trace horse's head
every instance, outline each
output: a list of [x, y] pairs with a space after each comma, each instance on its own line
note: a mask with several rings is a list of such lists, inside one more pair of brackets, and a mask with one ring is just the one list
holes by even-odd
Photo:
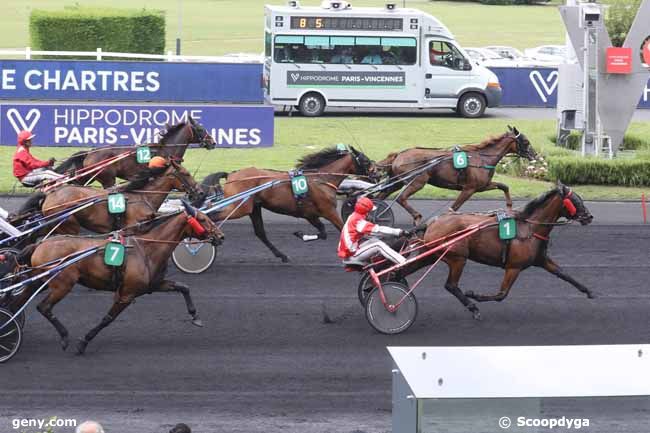
[[371, 182], [376, 182], [379, 180], [380, 174], [374, 162], [363, 153], [359, 151], [352, 146], [349, 146], [349, 151], [355, 166], [355, 174], [363, 176], [367, 176]]
[[171, 158], [167, 160], [168, 165], [165, 174], [172, 179], [172, 187], [180, 191], [183, 191], [187, 193], [193, 205], [200, 206], [203, 202], [205, 200], [206, 194], [197, 183], [187, 169], [181, 165], [182, 160]]
[[194, 141], [190, 143], [199, 143], [201, 147], [203, 147], [209, 150], [216, 148], [216, 142], [214, 139], [204, 127], [190, 116], [188, 114], [188, 123], [190, 126], [192, 133], [192, 138]]
[[526, 158], [531, 161], [536, 159], [537, 155], [526, 135], [518, 131], [516, 127], [512, 127], [508, 125], [509, 134], [514, 139], [510, 149], [508, 153], [512, 153], [522, 157]]
[[560, 215], [568, 219], [577, 221], [582, 225], [589, 225], [593, 220], [593, 216], [586, 207], [582, 198], [568, 187], [558, 180], [557, 185], [557, 189], [561, 198], [562, 198], [563, 204], [562, 210]]
[[221, 244], [225, 237], [223, 233], [215, 223], [205, 214], [198, 210], [185, 200], [182, 200], [185, 214], [187, 218], [187, 225], [190, 232], [189, 235], [196, 238], [209, 240], [213, 245], [217, 246]]

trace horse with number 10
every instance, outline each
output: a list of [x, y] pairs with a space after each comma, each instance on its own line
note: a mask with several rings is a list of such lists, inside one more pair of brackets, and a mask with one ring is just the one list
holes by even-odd
[[[289, 262], [288, 257], [274, 246], [267, 238], [262, 218], [262, 208], [276, 213], [305, 219], [318, 230], [318, 235], [311, 235], [315, 239], [327, 239], [325, 227], [320, 218], [324, 218], [330, 222], [340, 231], [344, 223], [337, 212], [337, 190], [342, 181], [351, 174], [375, 178], [375, 165], [366, 155], [352, 147], [341, 148], [337, 146], [324, 149], [318, 152], [307, 155], [300, 159], [295, 168], [303, 172], [306, 180], [308, 193], [303, 200], [297, 201], [294, 195], [289, 174], [285, 171], [262, 169], [252, 167], [239, 170], [229, 174], [221, 172], [209, 175], [203, 180], [202, 185], [212, 190], [220, 188], [220, 179], [227, 177], [223, 188], [224, 198], [229, 197], [273, 180], [287, 180], [281, 184], [258, 193], [240, 203], [231, 205], [216, 213], [209, 215], [216, 221], [240, 218], [247, 215], [251, 218], [256, 236], [279, 258], [284, 262]], [[293, 233], [305, 240], [301, 231]]]

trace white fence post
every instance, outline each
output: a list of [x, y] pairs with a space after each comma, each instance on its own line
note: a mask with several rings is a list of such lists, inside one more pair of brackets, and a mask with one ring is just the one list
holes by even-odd
[[97, 51], [97, 60], [100, 61], [102, 60], [102, 48], [97, 48], [96, 53]]
[[168, 50], [167, 53], [167, 59], [165, 59], [169, 62], [173, 61], [173, 52], [170, 50]]
[[26, 47], [25, 50], [25, 58], [26, 60], [30, 60], [31, 58], [31, 47]]

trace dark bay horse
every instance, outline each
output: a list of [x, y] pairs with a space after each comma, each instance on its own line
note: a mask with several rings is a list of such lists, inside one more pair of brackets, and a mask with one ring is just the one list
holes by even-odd
[[[49, 292], [37, 307], [38, 311], [54, 326], [60, 337], [61, 344], [64, 350], [68, 347], [68, 331], [52, 312], [54, 306], [69, 294], [74, 285], [78, 283], [95, 290], [116, 292], [112, 307], [98, 325], [88, 332], [84, 338], [79, 340], [77, 351], [82, 355], [89, 343], [102, 329], [106, 327], [139, 296], [156, 292], [179, 292], [184, 298], [188, 312], [197, 326], [202, 326], [199, 319], [187, 286], [164, 278], [169, 259], [173, 251], [181, 240], [190, 236], [207, 240], [216, 245], [220, 244], [224, 238], [223, 234], [206, 215], [185, 203], [185, 211], [164, 215], [149, 223], [149, 232], [136, 236], [125, 237], [123, 243], [126, 247], [125, 261], [119, 272], [119, 279], [115, 279], [115, 267], [104, 264], [104, 249], [108, 239], [70, 236], [57, 236], [26, 248], [17, 258], [18, 263], [36, 268], [44, 264], [93, 247], [100, 247], [99, 251], [89, 257], [67, 267], [48, 283]], [[16, 307], [23, 304], [33, 293], [40, 283], [28, 287], [14, 302]], [[43, 271], [35, 268], [32, 272], [36, 274]], [[197, 220], [200, 227], [197, 234]], [[196, 223], [190, 222], [193, 217]]]
[[[153, 155], [182, 160], [188, 145], [197, 143], [207, 149], [212, 149], [216, 146], [216, 142], [206, 129], [192, 118], [188, 116], [188, 121], [182, 122], [173, 126], [169, 126], [157, 144], [150, 145]], [[93, 165], [135, 149], [133, 146], [99, 148], [94, 150], [76, 152], [54, 169], [57, 172], [63, 174], [71, 170], [76, 170]], [[95, 178], [105, 189], [115, 185], [116, 178], [131, 180], [146, 166], [137, 162], [136, 155], [133, 154], [107, 166]], [[73, 183], [84, 185], [95, 173], [78, 179]]]
[[[480, 315], [478, 308], [470, 299], [480, 302], [504, 300], [521, 272], [532, 266], [540, 267], [559, 278], [569, 283], [590, 298], [595, 297], [590, 290], [570, 276], [548, 256], [548, 245], [550, 233], [560, 217], [586, 225], [594, 219], [579, 195], [558, 181], [558, 186], [530, 202], [522, 210], [514, 212], [517, 228], [517, 237], [509, 241], [509, 245], [500, 240], [495, 214], [461, 214], [451, 213], [440, 216], [428, 224], [424, 237], [424, 242], [432, 242], [443, 237], [460, 231], [476, 224], [487, 224], [488, 226], [454, 245], [442, 260], [447, 264], [449, 271], [445, 287], [453, 295], [478, 319]], [[476, 293], [472, 291], [462, 292], [459, 287], [459, 281], [468, 259], [480, 263], [505, 269], [504, 277], [497, 293], [488, 295]], [[400, 274], [404, 276], [432, 263], [438, 258], [434, 255], [404, 268]]]
[[113, 190], [101, 190], [96, 188], [77, 186], [62, 186], [44, 195], [36, 192], [21, 209], [19, 214], [25, 214], [38, 209], [45, 216], [73, 207], [84, 201], [97, 197], [106, 198], [108, 194], [118, 192], [123, 193], [126, 200], [126, 211], [119, 219], [109, 213], [107, 201], [100, 202], [76, 213], [67, 219], [55, 232], [63, 234], [78, 234], [81, 227], [97, 233], [104, 233], [153, 218], [170, 191], [174, 189], [188, 193], [194, 204], [199, 205], [203, 200], [204, 194], [189, 172], [175, 160], [169, 159], [166, 168], [156, 169], [142, 168], [137, 178]]
[[[286, 182], [258, 193], [252, 198], [237, 208], [238, 203], [228, 206], [218, 213], [210, 214], [214, 220], [235, 219], [248, 215], [251, 219], [256, 236], [278, 257], [284, 262], [289, 262], [288, 257], [276, 248], [267, 238], [262, 217], [262, 208], [276, 213], [305, 219], [318, 230], [318, 235], [314, 239], [327, 239], [325, 227], [320, 218], [325, 218], [340, 231], [344, 223], [336, 210], [337, 205], [336, 192], [341, 182], [350, 174], [369, 176], [374, 172], [374, 164], [366, 155], [351, 147], [347, 151], [331, 147], [303, 157], [295, 167], [303, 171], [307, 180], [309, 192], [306, 198], [298, 202], [294, 196], [287, 172], [250, 167], [230, 173], [216, 173], [207, 177], [202, 183], [203, 187], [212, 188], [218, 185], [219, 179], [228, 176], [223, 188], [224, 196], [228, 197], [273, 180], [286, 180]], [[305, 240], [301, 232], [294, 233]]]
[[411, 180], [399, 183], [381, 193], [377, 198], [384, 199], [390, 194], [398, 190], [410, 182], [397, 201], [413, 218], [416, 225], [420, 223], [422, 215], [407, 203], [408, 198], [428, 184], [442, 188], [462, 191], [450, 208], [456, 212], [474, 193], [498, 189], [504, 192], [507, 207], [511, 209], [512, 203], [508, 186], [502, 183], [492, 181], [496, 166], [503, 157], [509, 154], [517, 155], [532, 160], [536, 158], [536, 154], [527, 137], [516, 129], [509, 127], [509, 131], [503, 135], [486, 140], [479, 144], [460, 146], [459, 149], [466, 152], [469, 164], [466, 169], [455, 169], [452, 159], [454, 150], [417, 147], [390, 154], [387, 158], [377, 163], [378, 167], [387, 167], [386, 172], [389, 177], [403, 175], [416, 169], [437, 158], [442, 160]]

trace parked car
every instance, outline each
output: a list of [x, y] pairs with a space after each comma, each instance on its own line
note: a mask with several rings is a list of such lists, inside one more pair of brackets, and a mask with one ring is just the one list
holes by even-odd
[[532, 67], [537, 66], [537, 63], [533, 60], [526, 57], [524, 55], [521, 51], [513, 47], [505, 46], [488, 46], [483, 48], [485, 48], [497, 53], [502, 57], [510, 60], [518, 67]]
[[566, 47], [562, 45], [547, 45], [526, 49], [524, 52], [525, 56], [539, 64], [548, 65], [558, 65], [565, 62], [566, 54]]
[[464, 48], [465, 51], [473, 61], [482, 66], [489, 67], [513, 67], [517, 65], [509, 59], [504, 58], [497, 53], [491, 50], [483, 48], [469, 47]]

